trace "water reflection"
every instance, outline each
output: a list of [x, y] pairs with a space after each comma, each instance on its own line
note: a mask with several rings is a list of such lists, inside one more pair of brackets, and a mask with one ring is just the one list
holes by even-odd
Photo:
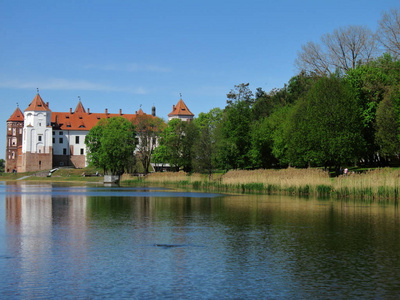
[[0, 206], [5, 207], [4, 233], [0, 237], [0, 267], [5, 271], [0, 273], [0, 297], [35, 298], [39, 297], [104, 298], [155, 298], [303, 298], [394, 297], [399, 295], [400, 271], [400, 227], [397, 207], [358, 203], [309, 200], [287, 197], [253, 195], [241, 196], [225, 196], [174, 191], [170, 193], [162, 189], [135, 189], [131, 188], [109, 189], [94, 187], [20, 184], [16, 185], [0, 185]]

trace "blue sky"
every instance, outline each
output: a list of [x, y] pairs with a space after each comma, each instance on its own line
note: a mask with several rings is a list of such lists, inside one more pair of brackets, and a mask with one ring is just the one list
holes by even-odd
[[75, 108], [79, 95], [84, 106], [94, 112], [103, 112], [106, 107], [109, 112], [116, 113], [121, 109], [126, 113], [133, 113], [141, 107], [145, 112], [150, 113], [152, 105], [156, 106], [158, 116], [166, 119], [181, 92], [183, 99], [193, 113], [207, 112], [214, 107], [224, 107], [227, 93], [236, 84], [249, 82], [252, 90], [261, 87], [266, 91], [283, 86], [297, 71], [294, 62], [301, 45], [309, 41], [319, 41], [320, 36], [340, 27], [351, 25], [365, 25], [375, 31], [382, 12], [400, 6], [398, 0], [365, 1], [349, 0], [325, 1], [321, 0], [241, 1], [189, 1], [166, 0], [160, 1], [97, 0], [61, 1], [22, 1], [0, 0], [0, 121], [0, 158], [5, 158], [6, 122], [18, 104], [23, 111], [34, 97], [38, 87], [43, 101], [50, 102], [50, 109], [54, 111], [68, 111], [70, 107]]

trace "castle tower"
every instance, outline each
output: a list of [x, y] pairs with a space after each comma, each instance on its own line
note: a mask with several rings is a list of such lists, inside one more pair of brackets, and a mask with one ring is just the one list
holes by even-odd
[[5, 172], [10, 172], [17, 171], [18, 157], [18, 149], [22, 144], [22, 136], [24, 121], [24, 115], [21, 110], [17, 107], [14, 112], [7, 121], [7, 138], [6, 151], [5, 168]]
[[18, 166], [18, 171], [23, 172], [27, 172], [43, 170], [48, 170], [52, 168], [52, 138], [51, 115], [51, 111], [46, 103], [45, 104], [38, 92], [37, 94], [28, 107], [24, 112], [24, 119], [23, 136], [21, 157], [21, 161]]
[[173, 105], [173, 109], [171, 113], [169, 114], [168, 115], [168, 121], [172, 120], [177, 118], [182, 120], [183, 121], [190, 121], [193, 119], [194, 115], [188, 108], [182, 99], [180, 99], [175, 107], [175, 105]]

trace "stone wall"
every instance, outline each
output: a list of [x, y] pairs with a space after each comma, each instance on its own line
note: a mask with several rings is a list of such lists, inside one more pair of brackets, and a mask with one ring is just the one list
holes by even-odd
[[50, 153], [31, 153], [27, 152], [29, 153], [22, 153], [22, 155], [21, 168], [17, 171], [20, 172], [31, 172], [47, 170], [51, 170], [53, 166], [52, 161], [52, 154]]

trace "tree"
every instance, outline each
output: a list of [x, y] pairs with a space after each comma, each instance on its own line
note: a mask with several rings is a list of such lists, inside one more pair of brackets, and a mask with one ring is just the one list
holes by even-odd
[[250, 161], [249, 153], [251, 142], [250, 132], [251, 132], [252, 113], [248, 102], [243, 100], [241, 101], [236, 101], [225, 108], [222, 119], [217, 129], [218, 133], [218, 159], [221, 168], [228, 169], [238, 169], [236, 168], [244, 169], [251, 166]]
[[254, 103], [254, 97], [252, 92], [249, 88], [249, 83], [242, 83], [234, 86], [234, 89], [230, 89], [232, 90], [227, 94], [227, 102], [228, 106], [234, 103], [243, 101], [250, 105]]
[[192, 170], [192, 150], [193, 144], [197, 136], [197, 130], [195, 124], [192, 122], [186, 122], [179, 119], [170, 120], [160, 137], [160, 143], [154, 152], [154, 160], [160, 163], [169, 163], [174, 170], [178, 172], [181, 168], [188, 173]]
[[400, 61], [395, 61], [391, 55], [386, 54], [365, 65], [360, 66], [357, 68], [349, 71], [344, 78], [353, 87], [358, 104], [362, 111], [362, 116], [363, 126], [362, 131], [367, 147], [363, 159], [366, 164], [380, 164], [380, 157], [378, 153], [380, 147], [375, 136], [377, 127], [376, 120], [377, 109], [380, 102], [391, 93], [391, 91], [399, 85], [400, 81]]
[[336, 70], [342, 70], [346, 72], [351, 69], [355, 68], [359, 65], [364, 64], [372, 60], [377, 51], [376, 39], [373, 33], [367, 28], [363, 26], [348, 26], [348, 27], [336, 29], [333, 33], [324, 34], [321, 38], [321, 44], [317, 44], [313, 42], [309, 42], [302, 46], [302, 50], [298, 53], [298, 57], [296, 61], [297, 66], [302, 70], [322, 76], [335, 73]]
[[328, 78], [321, 78], [310, 90], [305, 97], [296, 104], [289, 118], [286, 141], [288, 147], [287, 154], [289, 160], [292, 164], [303, 167], [308, 166], [323, 166], [328, 167], [333, 166], [337, 171], [341, 165], [354, 162], [361, 154], [364, 149], [364, 142], [361, 130], [362, 128], [361, 111], [356, 100], [352, 87], [345, 81], [339, 78], [333, 76]]
[[133, 159], [134, 151], [136, 147], [136, 137], [135, 126], [129, 121], [121, 117], [115, 117], [107, 119], [103, 119], [98, 122], [98, 124], [91, 129], [85, 139], [85, 143], [88, 150], [88, 161], [95, 166], [103, 169], [105, 174], [120, 175], [128, 169], [132, 163]]
[[399, 115], [400, 93], [398, 89], [387, 95], [384, 100], [380, 102], [377, 109], [376, 118], [376, 141], [380, 148], [379, 151], [381, 155], [387, 157], [396, 156], [398, 157], [400, 153], [400, 130], [399, 121], [400, 123]]
[[149, 169], [152, 154], [157, 145], [157, 141], [162, 131], [166, 126], [165, 122], [161, 119], [156, 117], [144, 114], [139, 114], [136, 118], [134, 123], [136, 127], [137, 136], [139, 140], [138, 145], [136, 151], [136, 156], [138, 160], [142, 163], [145, 174]]
[[377, 34], [379, 42], [385, 47], [386, 51], [390, 53], [395, 57], [400, 57], [400, 11], [397, 9], [391, 9], [390, 11], [383, 14], [382, 18], [379, 22], [379, 28]]
[[0, 159], [0, 173], [4, 172], [5, 168], [5, 160], [4, 159]]
[[252, 168], [269, 168], [278, 162], [277, 161], [272, 154], [272, 132], [268, 118], [264, 118], [254, 122], [251, 127], [251, 148], [249, 153], [251, 161]]
[[194, 121], [198, 129], [198, 138], [194, 141], [193, 150], [193, 166], [195, 171], [200, 172], [207, 172], [210, 176], [217, 163], [216, 155], [217, 151], [217, 127], [221, 120], [222, 116], [222, 112], [220, 108], [215, 108], [206, 113], [200, 113], [198, 117]]

